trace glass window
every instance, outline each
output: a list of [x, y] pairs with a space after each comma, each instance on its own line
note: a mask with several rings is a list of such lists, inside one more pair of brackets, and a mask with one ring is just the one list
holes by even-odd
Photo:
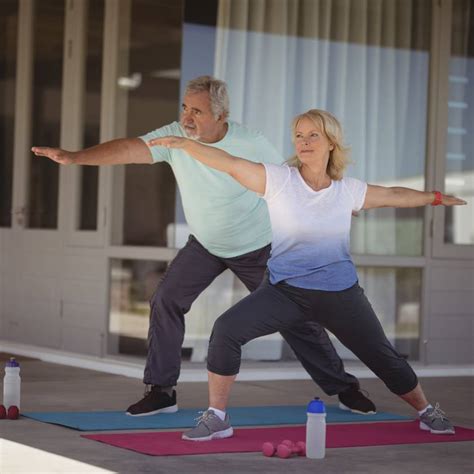
[[[65, 15], [64, 0], [50, 0], [46, 2], [35, 2], [34, 32], [33, 106], [32, 115], [32, 144], [39, 146], [59, 146], [60, 142], [61, 101], [63, 62], [64, 22]], [[38, 158], [31, 154], [29, 184], [28, 188], [29, 194], [29, 212], [28, 227], [33, 228], [52, 229], [57, 228], [58, 204], [59, 166], [51, 160]]]
[[[100, 142], [100, 119], [103, 49], [104, 11], [104, 0], [99, 0], [89, 1], [87, 23], [85, 94], [84, 120], [83, 149], [96, 145]], [[94, 166], [82, 166], [80, 170], [80, 212], [78, 230], [97, 230], [98, 184], [99, 168]]]
[[149, 302], [169, 263], [161, 261], [156, 262], [139, 260], [122, 260], [112, 259], [110, 265], [110, 305], [108, 350], [109, 354], [120, 354], [146, 356], [146, 345], [149, 322]]
[[[323, 2], [292, 2], [269, 0], [265, 2], [219, 2], [218, 25], [216, 48], [215, 75], [228, 81], [231, 101], [231, 118], [260, 129], [288, 157], [293, 153], [289, 130], [292, 117], [311, 108], [327, 109], [342, 121], [353, 162], [346, 174], [374, 184], [407, 186], [423, 190], [425, 185], [424, 172], [425, 168], [429, 61], [431, 26], [431, 0], [395, 2], [343, 2], [330, 0]], [[423, 209], [407, 210], [384, 209], [361, 213], [359, 218], [354, 220], [353, 253], [384, 255], [423, 255]]]
[[448, 121], [446, 137], [445, 193], [456, 195], [468, 201], [469, 206], [458, 206], [445, 208], [445, 242], [456, 244], [474, 244], [474, 214], [472, 210], [472, 204], [474, 200], [474, 66], [474, 6], [470, 0], [454, 0], [453, 5], [451, 45], [451, 52], [449, 64]]
[[18, 0], [5, 0], [0, 3], [0, 227], [11, 227], [13, 167], [13, 149], [14, 133], [16, 65], [18, 21]]
[[[430, 37], [431, 33], [431, 0], [396, 2], [291, 2], [268, 0], [264, 2], [216, 2], [217, 18], [210, 14], [191, 24], [187, 24], [183, 42], [183, 82], [200, 74], [212, 74], [228, 82], [231, 102], [231, 118], [259, 129], [288, 157], [291, 153], [290, 124], [294, 115], [310, 108], [327, 109], [340, 118], [346, 133], [346, 142], [351, 146], [353, 163], [347, 174], [375, 184], [407, 186], [424, 190]], [[419, 359], [422, 269], [409, 268], [360, 268], [360, 280], [390, 340], [403, 355], [414, 360]], [[130, 346], [124, 346], [125, 323], [111, 324], [112, 352], [145, 355], [148, 326], [148, 301], [166, 268], [166, 262], [152, 262], [113, 260], [112, 265], [112, 298], [128, 307], [142, 308], [131, 312], [141, 323], [128, 323]], [[363, 213], [353, 221], [353, 252], [364, 254], [414, 256], [423, 255], [423, 209], [382, 209]], [[149, 187], [140, 177], [140, 166], [127, 168], [126, 182], [136, 184], [135, 194], [142, 204], [159, 203], [156, 208], [133, 207], [133, 192], [127, 183], [125, 189], [130, 197], [125, 199], [123, 243], [162, 245], [166, 242], [185, 242], [186, 225], [172, 225], [174, 195], [164, 195], [160, 189], [166, 179]], [[215, 318], [247, 294], [246, 288], [229, 272], [224, 272], [195, 302], [186, 318], [185, 347], [203, 355]], [[142, 85], [146, 74], [134, 76], [135, 72], [147, 71], [144, 65], [129, 68], [128, 85], [128, 136], [135, 136], [157, 126], [155, 122], [132, 133], [130, 118], [134, 108], [130, 101], [146, 92]], [[268, 358], [267, 346], [262, 345], [252, 352], [262, 359]], [[111, 302], [111, 321], [120, 321], [116, 306]], [[138, 303], [134, 303], [134, 288], [144, 286]], [[337, 341], [342, 357], [353, 357]], [[149, 105], [141, 106], [142, 116], [139, 120], [145, 120]], [[129, 50], [130, 62], [136, 52], [131, 41]], [[132, 13], [131, 39], [136, 16]], [[145, 278], [140, 268], [151, 269]], [[151, 170], [168, 168], [162, 165], [154, 165]], [[153, 176], [148, 166], [143, 173]], [[146, 96], [152, 105], [155, 96]], [[122, 284], [116, 279], [124, 279], [130, 283]], [[130, 309], [121, 311], [130, 316]], [[153, 286], [143, 282], [153, 280]]]
[[[128, 74], [118, 78], [118, 85], [122, 92], [126, 93], [127, 109], [125, 137], [137, 137], [178, 119], [179, 107], [181, 49], [183, 3], [172, 0], [134, 0], [131, 4], [131, 12], [123, 13], [130, 16], [130, 29], [128, 41], [122, 38], [120, 54], [122, 58], [127, 57]], [[133, 165], [125, 167], [125, 176], [118, 192], [123, 196], [122, 227], [120, 235], [114, 235], [114, 243], [123, 245], [174, 246], [174, 241], [169, 240], [174, 231], [176, 196], [176, 187], [173, 174], [169, 166], [165, 164], [150, 165]]]
[[[123, 260], [113, 259], [111, 263], [110, 277], [111, 281], [108, 349], [111, 354], [145, 356], [149, 322], [149, 302], [166, 270], [168, 263], [163, 261]], [[421, 269], [405, 268], [366, 268], [358, 268], [359, 280], [376, 312], [390, 341], [403, 356], [413, 360], [419, 360], [420, 326], [420, 311], [422, 273]], [[229, 270], [221, 275], [199, 296], [186, 316], [186, 329], [183, 352], [196, 360], [204, 360], [207, 353], [207, 343], [215, 320], [230, 307], [235, 304], [248, 294], [248, 290]], [[250, 343], [243, 348], [243, 358], [261, 359], [280, 358], [283, 354], [280, 336], [272, 339], [272, 346]], [[355, 359], [354, 355], [334, 338], [334, 343], [342, 358]]]

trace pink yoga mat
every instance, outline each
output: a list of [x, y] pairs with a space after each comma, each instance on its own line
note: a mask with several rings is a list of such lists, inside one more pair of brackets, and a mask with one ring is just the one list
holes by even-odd
[[[240, 429], [234, 430], [234, 436], [226, 439], [203, 442], [194, 442], [181, 440], [182, 431], [164, 432], [105, 434], [82, 435], [82, 437], [102, 442], [114, 446], [131, 450], [145, 454], [158, 456], [163, 455], [183, 455], [216, 453], [259, 452], [264, 441], [278, 443], [285, 439], [289, 439], [294, 441], [305, 440], [305, 426], [291, 427]], [[434, 435], [420, 430], [417, 421], [411, 422], [393, 422], [327, 425], [327, 448], [334, 448], [423, 443], [431, 443], [465, 441], [474, 440], [474, 430], [456, 427], [456, 435]]]

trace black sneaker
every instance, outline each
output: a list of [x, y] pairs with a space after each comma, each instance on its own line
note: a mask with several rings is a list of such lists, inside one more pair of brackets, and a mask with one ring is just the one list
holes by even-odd
[[176, 401], [176, 392], [174, 389], [171, 397], [166, 393], [161, 391], [159, 387], [152, 387], [150, 390], [145, 392], [143, 399], [132, 405], [128, 408], [126, 414], [132, 416], [147, 416], [162, 413], [173, 413], [178, 411], [178, 407]]
[[365, 414], [376, 414], [376, 408], [373, 402], [366, 396], [362, 393], [360, 389], [354, 388], [350, 389], [345, 391], [338, 394], [339, 402], [339, 408], [343, 410], [348, 410], [354, 413]]

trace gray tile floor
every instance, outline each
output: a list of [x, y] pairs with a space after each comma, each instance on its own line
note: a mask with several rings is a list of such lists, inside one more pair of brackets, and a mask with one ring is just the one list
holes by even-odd
[[[78, 431], [22, 418], [16, 421], [0, 420], [0, 470], [1, 474], [20, 473], [155, 473], [257, 473], [370, 473], [437, 474], [474, 472], [474, 442], [445, 443], [354, 448], [327, 449], [325, 460], [267, 458], [258, 453], [157, 457], [143, 455], [81, 438]], [[143, 386], [135, 379], [47, 363], [23, 358], [22, 363], [22, 411], [51, 411], [122, 410], [140, 397]], [[236, 382], [231, 401], [232, 406], [295, 404], [305, 404], [316, 394], [329, 403], [335, 403], [334, 399], [325, 396], [309, 381], [268, 381], [264, 382]], [[474, 429], [474, 379], [469, 377], [421, 378], [428, 399], [439, 402], [455, 424]], [[390, 393], [378, 379], [363, 379], [363, 388], [369, 391], [379, 410], [412, 415], [411, 409]], [[182, 408], [207, 407], [207, 385], [203, 383], [181, 383], [179, 387], [179, 404]]]

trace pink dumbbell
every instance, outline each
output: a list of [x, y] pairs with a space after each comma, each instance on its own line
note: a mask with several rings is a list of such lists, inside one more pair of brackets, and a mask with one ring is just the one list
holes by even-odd
[[275, 454], [276, 450], [276, 448], [274, 444], [270, 442], [264, 442], [262, 446], [262, 451], [263, 455], [267, 457], [271, 457]]
[[304, 442], [300, 441], [296, 443], [296, 445], [292, 443], [291, 447], [287, 444], [282, 444], [278, 445], [277, 450], [277, 456], [281, 458], [288, 458], [292, 456], [292, 455], [305, 456], [306, 452], [306, 447]]
[[[262, 446], [262, 453], [267, 457], [271, 457], [275, 455], [277, 451], [277, 447], [274, 443], [270, 442], [264, 442]], [[291, 448], [292, 448], [294, 444], [291, 440], [286, 439], [279, 443], [281, 445], [285, 445]]]
[[299, 456], [306, 456], [306, 443], [303, 441], [299, 441], [296, 443], [296, 447], [300, 449], [300, 450], [298, 453]]
[[19, 418], [19, 408], [16, 406], [10, 406], [8, 409], [7, 414], [7, 418], [11, 420], [15, 420]]

